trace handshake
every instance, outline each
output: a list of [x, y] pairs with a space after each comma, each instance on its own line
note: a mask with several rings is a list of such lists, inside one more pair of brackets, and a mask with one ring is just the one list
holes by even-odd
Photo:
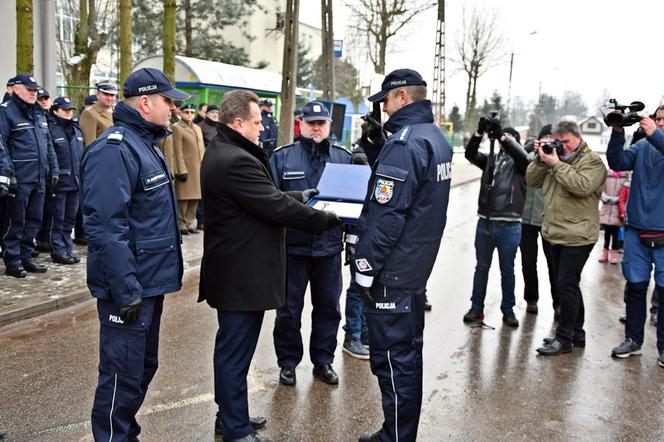
[[477, 132], [480, 136], [487, 132], [490, 139], [498, 139], [502, 134], [502, 129], [500, 121], [493, 113], [490, 117], [481, 117], [478, 124]]

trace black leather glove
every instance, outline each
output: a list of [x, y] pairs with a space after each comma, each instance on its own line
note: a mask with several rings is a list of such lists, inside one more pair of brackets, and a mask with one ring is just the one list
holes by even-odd
[[137, 321], [140, 315], [142, 300], [140, 297], [138, 297], [127, 305], [120, 307], [120, 318], [123, 322], [127, 324], [131, 324]]
[[302, 199], [304, 204], [305, 204], [312, 198], [316, 195], [320, 194], [319, 193], [318, 189], [308, 189], [302, 192]]
[[188, 178], [188, 174], [186, 173], [182, 174], [176, 174], [176, 179], [181, 182], [186, 182]]
[[362, 136], [368, 138], [370, 142], [375, 142], [384, 136], [383, 129], [380, 123], [374, 118], [370, 115], [365, 116], [365, 122], [362, 126]]
[[371, 296], [369, 288], [356, 284], [358, 288], [359, 292], [360, 295], [366, 307], [375, 308], [375, 301], [373, 297]]
[[486, 133], [490, 126], [490, 120], [482, 116], [479, 120], [477, 129], [477, 133], [481, 135], [485, 133]]
[[495, 139], [499, 139], [502, 134], [502, 128], [500, 122], [496, 119], [495, 119], [491, 121], [491, 125], [489, 129], [489, 137]]

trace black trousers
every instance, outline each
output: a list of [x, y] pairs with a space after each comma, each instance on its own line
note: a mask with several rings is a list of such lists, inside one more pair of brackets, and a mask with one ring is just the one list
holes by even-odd
[[556, 333], [557, 338], [564, 342], [570, 342], [574, 340], [585, 340], [585, 331], [583, 330], [585, 311], [580, 285], [581, 273], [594, 244], [578, 246], [552, 245], [553, 268], [560, 301], [560, 318]]
[[[541, 227], [528, 224], [522, 224], [521, 235], [520, 249], [522, 264], [522, 271], [524, 282], [524, 300], [528, 303], [537, 303], [539, 299], [538, 274], [537, 275], [538, 268], [537, 264], [538, 256], [538, 237], [541, 236]], [[558, 294], [553, 270], [551, 250], [551, 244], [542, 238], [542, 246], [546, 259], [552, 299], [554, 308], [559, 306]]]

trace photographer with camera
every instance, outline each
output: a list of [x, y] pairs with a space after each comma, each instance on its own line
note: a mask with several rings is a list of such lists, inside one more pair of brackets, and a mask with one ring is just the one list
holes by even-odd
[[598, 205], [607, 172], [601, 158], [591, 150], [582, 138], [577, 123], [564, 121], [559, 123], [555, 132], [556, 142], [542, 144], [538, 139], [534, 146], [538, 153], [527, 169], [526, 180], [529, 186], [544, 189], [544, 218], [542, 228], [542, 237], [551, 244], [553, 271], [555, 277], [560, 303], [560, 317], [555, 337], [544, 339], [544, 345], [536, 350], [543, 355], [556, 355], [572, 351], [572, 346], [585, 347], [584, 306], [579, 284], [582, 270], [599, 235], [599, 214]]
[[[625, 140], [624, 127], [633, 122], [622, 117], [624, 110], [615, 106], [617, 110], [607, 116], [607, 122], [614, 122], [612, 133], [606, 154], [609, 166], [615, 170], [623, 171], [632, 170], [631, 186], [627, 203], [627, 212], [622, 267], [623, 275], [627, 281], [624, 298], [626, 306], [625, 341], [612, 350], [612, 356], [620, 358], [641, 354], [647, 310], [646, 298], [653, 265], [655, 270], [654, 275], [656, 285], [655, 294], [660, 300], [664, 292], [664, 203], [660, 197], [664, 192], [664, 106], [658, 108], [653, 119], [649, 117], [640, 117], [639, 125], [646, 136], [624, 150]], [[664, 310], [659, 308], [657, 322], [657, 346], [659, 354], [658, 363], [664, 368]]]
[[[463, 316], [463, 321], [467, 323], [481, 322], [484, 317], [483, 311], [489, 272], [494, 249], [498, 249], [502, 292], [501, 310], [503, 314], [503, 322], [510, 327], [518, 327], [519, 323], [513, 312], [515, 301], [515, 286], [514, 263], [521, 236], [521, 218], [525, 197], [525, 182], [524, 177], [528, 162], [527, 154], [521, 145], [519, 133], [511, 128], [502, 129], [499, 121], [494, 115], [489, 118], [481, 117], [477, 130], [468, 143], [465, 152], [465, 157], [473, 164], [483, 170], [478, 203], [478, 220], [475, 239], [475, 246], [477, 261], [474, 276], [470, 310]], [[486, 132], [492, 144], [491, 153], [487, 155], [478, 151], [481, 142]], [[494, 156], [493, 145], [496, 139], [500, 144], [500, 151]]]

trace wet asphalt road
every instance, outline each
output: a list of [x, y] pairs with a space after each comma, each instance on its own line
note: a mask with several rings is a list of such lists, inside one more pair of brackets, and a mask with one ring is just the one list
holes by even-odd
[[[485, 321], [496, 329], [471, 328], [461, 323], [462, 314], [468, 309], [474, 263], [473, 239], [478, 182], [453, 188], [443, 244], [427, 290], [435, 309], [426, 316], [424, 359], [424, 396], [418, 441], [464, 440], [483, 441], [503, 440], [554, 441], [581, 440], [664, 440], [664, 414], [662, 410], [664, 370], [656, 364], [655, 329], [647, 324], [643, 356], [617, 361], [610, 359], [611, 348], [622, 340], [623, 330], [617, 319], [623, 310], [622, 295], [623, 282], [619, 267], [598, 263], [599, 246], [591, 254], [582, 283], [586, 308], [587, 347], [555, 358], [538, 357], [535, 350], [554, 327], [544, 261], [540, 256], [540, 315], [525, 315], [519, 260], [517, 256], [517, 315], [522, 325], [516, 330], [501, 326], [498, 258], [491, 273]], [[0, 429], [13, 441], [67, 441], [90, 440], [89, 416], [96, 379], [98, 328], [94, 301], [89, 302], [0, 330]], [[382, 421], [378, 388], [367, 361], [356, 360], [341, 352], [342, 331], [334, 366], [340, 376], [340, 385], [334, 388], [312, 379], [310, 362], [306, 359], [298, 368], [297, 387], [280, 387], [271, 337], [274, 313], [267, 313], [249, 380], [251, 414], [268, 416], [268, 425], [260, 433], [279, 441], [355, 441], [360, 434], [377, 429]], [[167, 297], [162, 325], [160, 366], [140, 415], [143, 441], [213, 441], [214, 403], [213, 399], [212, 352], [217, 320], [213, 310], [195, 302], [199, 275], [196, 268], [185, 276], [183, 292]], [[304, 321], [307, 328], [310, 310], [305, 310]]]

